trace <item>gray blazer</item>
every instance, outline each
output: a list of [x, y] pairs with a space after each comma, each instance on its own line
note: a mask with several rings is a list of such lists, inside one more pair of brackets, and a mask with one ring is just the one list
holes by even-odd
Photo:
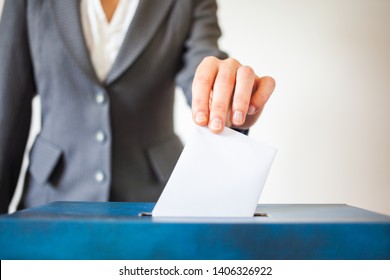
[[189, 104], [191, 100], [191, 84], [196, 67], [205, 56], [212, 55], [222, 58], [227, 56], [218, 49], [217, 43], [220, 33], [216, 16], [216, 3], [212, 0], [158, 0], [141, 0], [122, 47], [105, 83], [100, 83], [94, 72], [85, 43], [80, 20], [79, 0], [7, 0], [0, 23], [0, 212], [6, 212], [16, 186], [31, 121], [31, 101], [35, 94], [40, 95], [42, 115], [41, 131], [32, 147], [22, 200], [22, 207], [29, 207], [59, 200], [106, 201], [156, 201], [160, 194], [182, 150], [182, 144], [174, 132], [173, 117], [174, 87], [177, 83], [184, 90]]

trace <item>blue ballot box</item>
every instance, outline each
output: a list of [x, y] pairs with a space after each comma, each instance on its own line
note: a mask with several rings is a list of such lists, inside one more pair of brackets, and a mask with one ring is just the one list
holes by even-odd
[[154, 203], [123, 203], [75, 202], [57, 202], [51, 204], [22, 211], [0, 217], [0, 259], [7, 259], [219, 259], [223, 260], [228, 259], [390, 259], [390, 217], [345, 205], [258, 205], [255, 217], [238, 219], [196, 218], [155, 218], [138, 215], [142, 212], [149, 212], [154, 208]]

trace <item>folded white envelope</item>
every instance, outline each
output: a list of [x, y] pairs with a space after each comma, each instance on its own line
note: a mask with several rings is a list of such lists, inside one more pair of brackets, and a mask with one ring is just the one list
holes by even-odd
[[246, 136], [226, 127], [221, 134], [213, 134], [207, 128], [196, 126], [178, 161], [170, 178], [152, 213], [153, 217], [252, 217], [256, 207], [276, 152], [275, 148]]

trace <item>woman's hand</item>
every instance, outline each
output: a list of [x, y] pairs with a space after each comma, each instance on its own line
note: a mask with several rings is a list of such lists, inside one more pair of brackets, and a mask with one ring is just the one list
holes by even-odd
[[251, 67], [242, 65], [236, 60], [232, 58], [221, 60], [215, 57], [206, 57], [200, 64], [197, 69], [195, 75], [192, 88], [192, 109], [193, 119], [196, 124], [203, 126], [207, 125], [212, 132], [217, 133], [222, 132], [225, 126], [247, 129], [251, 127], [258, 119], [262, 110], [275, 88], [275, 82], [273, 78], [267, 76], [263, 77], [257, 76]]

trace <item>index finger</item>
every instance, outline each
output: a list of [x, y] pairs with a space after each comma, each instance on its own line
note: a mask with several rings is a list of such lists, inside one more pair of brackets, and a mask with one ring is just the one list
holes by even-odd
[[192, 89], [192, 113], [193, 119], [195, 123], [202, 126], [207, 124], [209, 119], [209, 104], [210, 96], [213, 86], [215, 80], [218, 72], [219, 62], [218, 58], [212, 57], [206, 57], [199, 65], [196, 71], [193, 82]]

